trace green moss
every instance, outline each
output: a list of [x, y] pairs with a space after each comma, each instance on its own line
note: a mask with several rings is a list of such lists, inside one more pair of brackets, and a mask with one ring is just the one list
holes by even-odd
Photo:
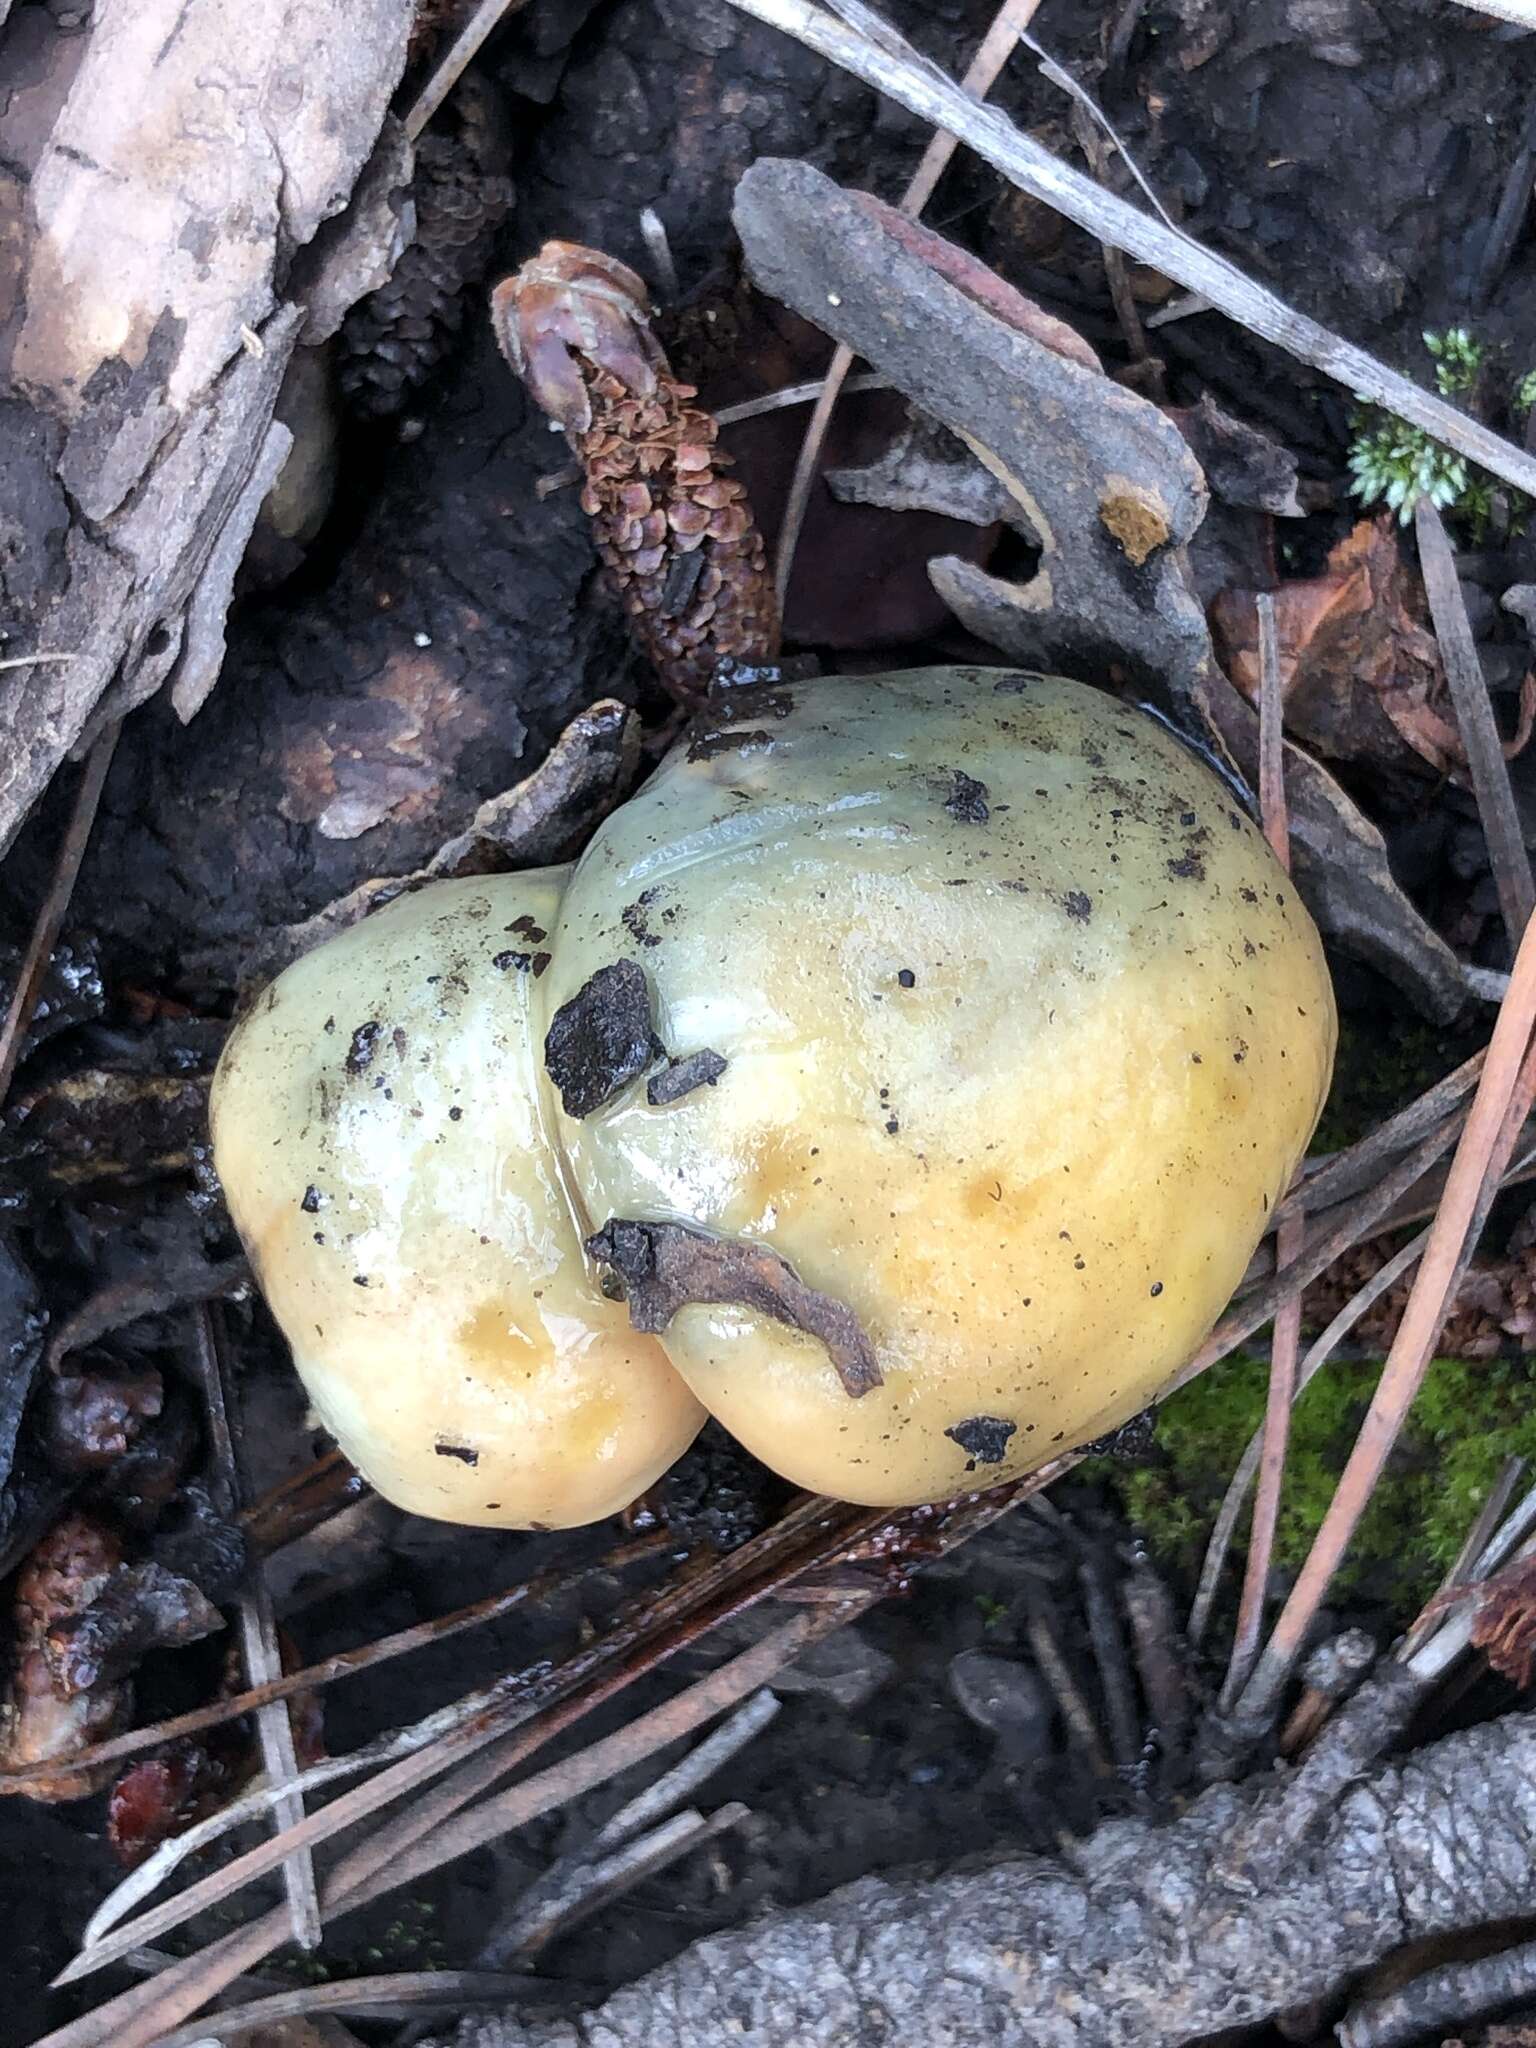
[[[1405, 1432], [1358, 1531], [1337, 1588], [1382, 1600], [1404, 1617], [1421, 1602], [1453, 1560], [1505, 1457], [1516, 1453], [1536, 1460], [1536, 1402], [1532, 1401], [1533, 1371], [1529, 1361], [1468, 1362], [1444, 1358], [1433, 1363]], [[1223, 1362], [1168, 1401], [1158, 1413], [1153, 1454], [1132, 1471], [1104, 1462], [1099, 1473], [1119, 1487], [1129, 1517], [1163, 1563], [1189, 1577], [1197, 1572], [1217, 1507], [1245, 1443], [1263, 1419], [1268, 1368], [1264, 1360], [1240, 1357]], [[1316, 1378], [1297, 1403], [1276, 1541], [1276, 1563], [1294, 1569], [1306, 1555], [1347, 1456], [1380, 1370], [1375, 1363], [1334, 1363]]]

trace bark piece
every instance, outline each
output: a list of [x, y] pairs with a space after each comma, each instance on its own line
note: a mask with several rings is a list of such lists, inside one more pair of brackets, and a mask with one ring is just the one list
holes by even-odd
[[704, 1086], [714, 1086], [725, 1071], [728, 1063], [725, 1057], [711, 1049], [706, 1048], [670, 1061], [666, 1070], [651, 1080], [647, 1088], [647, 1103], [653, 1107], [667, 1106]]
[[1400, 1761], [1364, 1771], [1320, 1815], [1304, 1852], [1272, 1862], [1256, 1895], [1223, 1885], [1216, 1871], [1222, 1847], [1245, 1827], [1255, 1802], [1226, 1786], [1209, 1791], [1176, 1823], [1108, 1822], [1067, 1858], [1021, 1857], [931, 1880], [868, 1878], [811, 1905], [703, 1940], [577, 2022], [506, 2016], [465, 2019], [454, 2048], [636, 2048], [665, 2039], [671, 2048], [844, 2048], [850, 2043], [923, 2042], [937, 2048], [1171, 2048], [1260, 2022], [1335, 1989], [1403, 1943], [1525, 1914], [1536, 1835], [1536, 1715], [1515, 1715], [1453, 1735]]
[[[343, 207], [376, 138], [403, 63], [411, 0], [288, 0], [234, 14], [213, 0], [102, 0], [86, 34], [32, 46], [35, 92], [0, 125], [0, 215], [6, 216], [15, 290], [0, 307], [0, 354], [15, 398], [0, 417], [0, 466], [27, 479], [20, 510], [0, 552], [11, 653], [59, 653], [69, 658], [6, 673], [0, 688], [0, 849], [94, 715], [121, 712], [156, 691], [175, 667], [192, 604], [228, 521], [253, 482], [285, 361], [305, 316], [286, 296], [295, 257]], [[206, 672], [212, 644], [209, 617], [227, 594], [227, 545], [202, 597], [194, 662]]]
[[935, 587], [967, 625], [1024, 662], [1071, 671], [1121, 669], [1149, 688], [1170, 687], [1187, 698], [1209, 645], [1204, 619], [1184, 580], [1178, 553], [1205, 512], [1206, 492], [1198, 466], [1175, 426], [1150, 404], [1023, 332], [942, 272], [927, 245], [891, 228], [888, 210], [843, 190], [809, 165], [766, 159], [754, 164], [738, 185], [734, 214], [750, 271], [760, 287], [834, 334], [971, 447], [1003, 483], [1041, 549], [1039, 569], [1026, 587], [1008, 584], [955, 557], [929, 564]]
[[613, 1267], [624, 1284], [631, 1321], [637, 1330], [650, 1334], [663, 1332], [680, 1309], [690, 1304], [727, 1303], [749, 1308], [822, 1341], [847, 1393], [855, 1399], [884, 1383], [871, 1342], [847, 1305], [805, 1285], [778, 1254], [764, 1246], [716, 1238], [683, 1225], [613, 1218], [586, 1243], [589, 1255]]
[[1224, 412], [1207, 390], [1193, 407], [1169, 408], [1169, 415], [1190, 446], [1200, 464], [1211, 491], [1229, 505], [1268, 512], [1278, 517], [1304, 517], [1304, 509], [1297, 495], [1298, 469], [1296, 457], [1259, 429]]
[[645, 1070], [656, 1056], [657, 1046], [652, 1023], [651, 993], [645, 974], [633, 961], [621, 960], [596, 971], [573, 997], [556, 1011], [545, 1039], [545, 1068], [560, 1093], [565, 1114], [579, 1119], [594, 1113]]
[[[1009, 583], [955, 556], [931, 562], [929, 576], [964, 625], [1016, 661], [1140, 689], [1257, 781], [1257, 719], [1215, 664], [1205, 618], [1190, 586], [1183, 552], [1206, 510], [1206, 491], [1197, 463], [1173, 422], [1147, 401], [1053, 352], [998, 318], [976, 294], [959, 289], [887, 226], [882, 208], [839, 188], [811, 166], [765, 159], [754, 164], [738, 186], [735, 215], [749, 267], [764, 288], [835, 335], [968, 444], [1008, 488], [1041, 548], [1039, 568], [1028, 584]], [[1296, 749], [1287, 759], [1297, 884], [1324, 932], [1390, 974], [1427, 1014], [1444, 1021], [1463, 1005], [1466, 990], [1458, 963], [1393, 881], [1380, 834], [1318, 765]]]
[[640, 726], [635, 713], [617, 700], [605, 697], [568, 723], [539, 767], [511, 790], [480, 805], [467, 831], [447, 842], [427, 865], [429, 875], [461, 876], [556, 863], [571, 856], [627, 791], [640, 761]]
[[54, 1623], [44, 1635], [43, 1650], [57, 1693], [67, 1699], [126, 1678], [151, 1649], [182, 1647], [224, 1627], [221, 1615], [195, 1584], [157, 1562], [117, 1567], [82, 1609]]
[[824, 479], [833, 496], [845, 503], [865, 504], [896, 511], [926, 510], [982, 527], [1018, 518], [1019, 506], [1003, 484], [959, 438], [915, 409], [878, 459], [862, 465], [829, 470]]

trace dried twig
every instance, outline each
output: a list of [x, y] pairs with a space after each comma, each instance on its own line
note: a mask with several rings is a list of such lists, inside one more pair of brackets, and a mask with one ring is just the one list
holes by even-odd
[[[471, 1694], [403, 1728], [390, 1731], [356, 1751], [311, 1767], [295, 1781], [305, 1791], [378, 1763], [387, 1765], [377, 1775], [269, 1842], [260, 1845], [99, 1941], [69, 1964], [55, 1981], [62, 1985], [89, 1974], [217, 1904], [278, 1865], [291, 1849], [321, 1842], [482, 1751], [585, 1682], [590, 1705], [605, 1695], [597, 1677], [634, 1644], [638, 1606], [650, 1623], [686, 1614], [743, 1553], [738, 1552], [716, 1571], [684, 1572], [665, 1593], [631, 1605], [610, 1633], [552, 1674], [544, 1665]], [[199, 1844], [264, 1808], [270, 1788], [259, 1788], [165, 1845], [157, 1855], [179, 1857], [190, 1840]], [[132, 1893], [143, 1871], [131, 1874], [114, 1900]], [[489, 1783], [510, 1764], [491, 1769]]]
[[[232, 1514], [239, 1508], [241, 1477], [230, 1424], [225, 1366], [215, 1308], [203, 1302], [193, 1312], [194, 1338], [215, 1464], [222, 1477], [223, 1507]], [[256, 1711], [258, 1741], [266, 1776], [273, 1789], [272, 1818], [281, 1831], [295, 1826], [304, 1819], [303, 1795], [292, 1788], [299, 1772], [289, 1708], [283, 1703], [268, 1703]], [[247, 1679], [254, 1685], [268, 1684], [282, 1675], [282, 1661], [271, 1594], [258, 1561], [252, 1582], [238, 1594], [237, 1607]], [[319, 1902], [312, 1857], [307, 1847], [300, 1847], [283, 1862], [283, 1877], [293, 1937], [301, 1949], [314, 1950], [321, 1941]]]
[[[316, 1663], [170, 1718], [129, 1732], [78, 1753], [76, 1760], [83, 1766], [114, 1761], [223, 1724], [273, 1702], [317, 1690], [422, 1647], [437, 1643], [499, 1618], [526, 1603], [540, 1604], [557, 1599], [588, 1576], [615, 1572], [636, 1561], [675, 1547], [675, 1539], [664, 1529], [631, 1540], [575, 1574], [551, 1570], [440, 1617], [411, 1626], [348, 1651], [336, 1652]], [[0, 1774], [0, 1794], [45, 1773], [49, 1766], [35, 1765]]]
[[1486, 1056], [1481, 1050], [1354, 1145], [1322, 1162], [1276, 1205], [1276, 1222], [1292, 1214], [1315, 1212], [1375, 1185], [1386, 1162], [1442, 1127], [1446, 1118], [1456, 1113], [1477, 1086]]
[[1302, 314], [1180, 229], [1171, 230], [1061, 162], [997, 109], [983, 105], [891, 31], [877, 40], [865, 29], [850, 29], [812, 0], [730, 0], [740, 11], [783, 31], [938, 128], [948, 130], [1022, 190], [1057, 210], [1101, 241], [1110, 242], [1189, 290], [1199, 292], [1228, 317], [1335, 379], [1350, 391], [1399, 415], [1516, 487], [1536, 496], [1536, 460], [1477, 421]]
[[687, 1809], [611, 1853], [582, 1865], [566, 1890], [545, 1902], [541, 1910], [520, 1924], [519, 1939], [506, 1951], [509, 1966], [525, 1970], [548, 1945], [650, 1877], [751, 1816], [751, 1809], [739, 1802], [729, 1802], [707, 1818]]
[[1099, 1675], [1109, 1736], [1115, 1763], [1123, 1768], [1134, 1765], [1141, 1752], [1141, 1727], [1135, 1704], [1131, 1666], [1115, 1605], [1106, 1581], [1103, 1559], [1091, 1552], [1080, 1561], [1078, 1573], [1091, 1645]]
[[[1125, 345], [1132, 358], [1145, 367], [1152, 368], [1151, 355], [1130, 280], [1129, 267], [1122, 251], [1112, 243], [1101, 242], [1100, 249], [1109, 295]], [[1082, 103], [1075, 98], [1070, 115], [1074, 136], [1097, 180], [1106, 176], [1111, 155], [1090, 100], [1084, 92]]]
[[1032, 1600], [1026, 1619], [1025, 1633], [1034, 1661], [1056, 1702], [1072, 1742], [1081, 1750], [1092, 1772], [1103, 1778], [1112, 1775], [1112, 1764], [1102, 1742], [1095, 1717], [1061, 1649], [1059, 1639], [1041, 1602]]
[[1239, 1298], [1185, 1368], [1177, 1376], [1169, 1392], [1188, 1383], [1270, 1321], [1297, 1288], [1304, 1289], [1349, 1248], [1375, 1233], [1396, 1202], [1413, 1187], [1453, 1141], [1454, 1130], [1434, 1131], [1400, 1159], [1371, 1190], [1327, 1213], [1307, 1237], [1297, 1258], [1262, 1285]]
[[92, 747], [83, 766], [68, 826], [59, 848], [53, 876], [35, 923], [0, 1030], [0, 1106], [4, 1103], [79, 872], [118, 739], [121, 724], [114, 722], [105, 728]]
[[1536, 1009], [1536, 942], [1528, 925], [1515, 961], [1510, 993], [1499, 1013], [1480, 1082], [1400, 1326], [1360, 1433], [1310, 1552], [1237, 1708], [1245, 1726], [1266, 1725], [1299, 1654], [1314, 1616], [1352, 1536], [1420, 1386], [1463, 1258], [1475, 1247], [1478, 1230], [1536, 1096], [1536, 1054], [1528, 1052]]
[[1171, 228], [1175, 226], [1152, 185], [1140, 168], [1120, 135], [1099, 103], [1081, 82], [1054, 59], [1030, 33], [1020, 31], [1019, 39], [1035, 57], [1042, 76], [1065, 93], [1114, 149], [1154, 212]]
[[1511, 952], [1517, 947], [1536, 904], [1536, 888], [1505, 758], [1443, 521], [1430, 497], [1421, 496], [1415, 514], [1421, 570], [1472, 781]]
[[[1070, 1468], [1075, 1459], [1066, 1457], [1013, 1485], [940, 1509], [893, 1517], [808, 1498], [777, 1526], [724, 1561], [692, 1587], [665, 1592], [651, 1603], [653, 1626], [638, 1640], [628, 1639], [626, 1657], [584, 1653], [551, 1677], [549, 1697], [564, 1702], [536, 1725], [460, 1770], [455, 1779], [348, 1852], [335, 1867], [322, 1895], [325, 1917], [366, 1903], [544, 1809], [528, 1799], [550, 1796], [552, 1779], [567, 1798], [647, 1755], [766, 1682], [784, 1660], [854, 1611], [881, 1597], [886, 1582], [873, 1581], [842, 1606], [823, 1606], [795, 1620], [666, 1707], [560, 1766], [494, 1799], [479, 1798], [491, 1783], [551, 1735], [694, 1638], [699, 1629], [768, 1596], [784, 1583], [787, 1572], [828, 1562], [861, 1541], [899, 1545], [902, 1527], [922, 1530], [935, 1551], [943, 1552]], [[145, 2048], [271, 1952], [285, 1938], [286, 1914], [279, 1908], [46, 2037], [34, 2048]], [[460, 1806], [477, 1801], [469, 1814], [454, 1820]], [[596, 1685], [593, 1674], [607, 1668], [609, 1679]]]
[[1164, 1771], [1181, 1755], [1188, 1735], [1190, 1708], [1189, 1660], [1179, 1637], [1174, 1601], [1168, 1586], [1144, 1558], [1140, 1558], [1123, 1584], [1122, 1596], [1135, 1648], [1137, 1670], [1151, 1720], [1151, 1737], [1160, 1752]]
[[1409, 1660], [1443, 1618], [1449, 1596], [1474, 1580], [1483, 1553], [1487, 1550], [1526, 1471], [1526, 1459], [1516, 1455], [1507, 1456], [1451, 1567], [1404, 1637], [1396, 1652], [1401, 1661]]
[[[799, 452], [780, 527], [775, 560], [775, 584], [781, 615], [785, 606], [797, 546], [836, 402], [847, 381], [855, 358], [852, 350], [839, 342], [819, 387], [819, 394]], [[963, 90], [980, 100], [987, 96], [1041, 0], [1003, 0], [964, 77]], [[955, 137], [941, 125], [930, 141], [900, 203], [900, 210], [910, 218], [918, 218], [929, 201], [957, 146]]]
[[1259, 792], [1262, 829], [1276, 860], [1290, 872], [1290, 839], [1284, 768], [1284, 721], [1278, 636], [1273, 596], [1265, 591], [1256, 598], [1259, 636], [1260, 682]]
[[435, 65], [403, 119], [406, 134], [412, 142], [416, 141], [492, 32], [506, 15], [520, 11], [529, 0], [479, 0], [459, 33]]
[[505, 2003], [524, 1988], [516, 1977], [479, 1970], [431, 1970], [375, 1975], [281, 1991], [237, 2007], [222, 2009], [214, 2022], [206, 2021], [179, 2028], [161, 2038], [155, 2048], [209, 2048], [209, 2043], [228, 2043], [250, 2033], [274, 2029], [272, 2039], [289, 2038], [279, 2023], [326, 2014], [357, 2013], [386, 2017], [436, 2008], [455, 2013], [472, 2004]]
[[[815, 401], [824, 389], [824, 378], [816, 378], [768, 392], [759, 397], [719, 408], [713, 414], [721, 428]], [[581, 483], [583, 473], [577, 465], [570, 465], [539, 478], [534, 493], [540, 500]], [[851, 394], [891, 389], [889, 380], [872, 371], [845, 378], [842, 389]]]
[[[1190, 1645], [1198, 1648], [1208, 1625], [1222, 1568], [1234, 1536], [1244, 1501], [1258, 1471], [1263, 1437], [1262, 1429], [1253, 1432], [1223, 1497], [1206, 1550], [1187, 1629]], [[1295, 1398], [1299, 1396], [1360, 1318], [1416, 1262], [1429, 1238], [1425, 1231], [1402, 1248], [1347, 1301], [1308, 1350], [1295, 1378]]]
[[[1273, 1330], [1269, 1377], [1249, 1546], [1229, 1663], [1221, 1694], [1223, 1706], [1229, 1710], [1250, 1675], [1258, 1656], [1289, 1441], [1291, 1413], [1297, 1390], [1297, 1363], [1301, 1333], [1302, 1291], [1298, 1287], [1277, 1311]], [[1261, 671], [1260, 694], [1260, 799], [1263, 830], [1278, 863], [1290, 872], [1290, 844], [1284, 780], [1283, 714], [1278, 641], [1273, 598], [1266, 592], [1257, 599]], [[1282, 1272], [1292, 1264], [1301, 1250], [1305, 1226], [1300, 1216], [1281, 1221], [1276, 1230], [1276, 1266]]]
[[568, 1909], [602, 1883], [597, 1874], [613, 1862], [612, 1853], [658, 1823], [767, 1726], [779, 1712], [779, 1700], [766, 1689], [750, 1699], [677, 1764], [614, 1813], [589, 1842], [556, 1863], [520, 1895], [509, 1918], [486, 1939], [476, 1960], [486, 1967], [522, 1966], [565, 1923]]
[[338, 1449], [332, 1449], [273, 1487], [250, 1505], [242, 1519], [247, 1538], [254, 1552], [265, 1556], [304, 1536], [349, 1505], [367, 1496], [373, 1490]]
[[1446, 2029], [1460, 2030], [1487, 2015], [1504, 2010], [1536, 1994], [1536, 1941], [1529, 1941], [1488, 1956], [1443, 1965], [1427, 1971], [1400, 1989], [1356, 2003], [1334, 2029], [1340, 2048], [1409, 2048], [1409, 2044], [1442, 2039]]

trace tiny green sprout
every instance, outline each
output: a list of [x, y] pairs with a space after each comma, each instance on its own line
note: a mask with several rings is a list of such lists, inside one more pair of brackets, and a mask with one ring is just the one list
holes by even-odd
[[1456, 326], [1439, 333], [1425, 329], [1422, 337], [1427, 349], [1436, 362], [1435, 374], [1437, 387], [1442, 396], [1450, 397], [1472, 391], [1475, 387], [1483, 365], [1485, 350], [1464, 326]]
[[1536, 366], [1526, 371], [1515, 388], [1511, 401], [1511, 409], [1518, 416], [1524, 417], [1536, 403]]
[[[1496, 483], [1490, 475], [1436, 441], [1422, 429], [1362, 400], [1353, 416], [1355, 434], [1347, 458], [1351, 476], [1350, 491], [1367, 508], [1381, 503], [1396, 514], [1401, 525], [1409, 524], [1420, 501], [1426, 499], [1459, 524], [1474, 545], [1482, 540], [1492, 515]], [[1439, 332], [1425, 329], [1422, 340], [1435, 363], [1435, 382], [1442, 398], [1462, 397], [1476, 389], [1486, 351], [1465, 327], [1458, 326]], [[1528, 509], [1519, 493], [1512, 493], [1509, 500], [1512, 524]], [[1531, 400], [1536, 400], [1536, 372], [1527, 377]]]
[[1468, 487], [1468, 467], [1465, 460], [1439, 444], [1414, 425], [1373, 409], [1369, 415], [1357, 415], [1358, 430], [1349, 450], [1350, 490], [1367, 507], [1380, 502], [1396, 513], [1401, 524], [1408, 524], [1421, 497], [1443, 509], [1456, 508]]
[[973, 1597], [975, 1605], [982, 1617], [984, 1630], [989, 1633], [996, 1632], [1008, 1618], [1008, 1607], [1005, 1603], [987, 1594], [978, 1592]]

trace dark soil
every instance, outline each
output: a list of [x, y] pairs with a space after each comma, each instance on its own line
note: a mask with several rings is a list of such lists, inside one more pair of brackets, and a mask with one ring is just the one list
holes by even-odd
[[[101, 982], [84, 1021], [65, 1006], [17, 1089], [77, 1065], [133, 1060], [178, 1004], [226, 1017], [254, 941], [372, 876], [407, 872], [538, 761], [568, 717], [614, 693], [660, 716], [598, 585], [574, 492], [535, 495], [563, 454], [504, 367], [477, 304], [458, 353], [400, 423], [350, 428], [332, 521], [293, 580], [244, 604], [218, 690], [190, 729], [157, 703], [126, 728], [66, 933]], [[1305, 309], [1424, 380], [1421, 329], [1470, 320], [1510, 377], [1536, 362], [1536, 267], [1529, 224], [1494, 272], [1487, 234], [1536, 98], [1536, 42], [1431, 0], [1148, 0], [1097, 93], [1158, 193], [1184, 224]], [[1106, 1779], [1071, 1746], [1024, 1643], [1030, 1599], [1047, 1598], [1070, 1657], [1097, 1702], [1071, 1546], [1019, 1513], [858, 1625], [838, 1682], [872, 1681], [857, 1705], [838, 1704], [830, 1668], [786, 1691], [781, 1715], [705, 1796], [745, 1800], [753, 1819], [548, 1950], [534, 1994], [573, 2000], [630, 1978], [707, 1930], [875, 1869], [1040, 1846], [1159, 1796], [1159, 1751]], [[515, 113], [517, 202], [497, 244], [496, 275], [555, 233], [647, 267], [636, 216], [653, 203], [666, 223], [685, 292], [716, 313], [711, 399], [813, 373], [826, 347], [747, 301], [724, 267], [731, 185], [756, 155], [808, 155], [838, 176], [894, 198], [927, 138], [915, 123], [714, 0], [538, 0], [491, 44], [486, 62]], [[453, 1607], [548, 1565], [597, 1557], [612, 1531], [561, 1537], [466, 1533], [379, 1512], [355, 1556], [321, 1548], [324, 1598], [292, 1606], [288, 1624], [304, 1661]], [[94, 1982], [64, 1997], [43, 1990], [116, 1872], [99, 1799], [54, 1809], [7, 1805], [0, 1911], [12, 1967], [0, 2041], [20, 2043], [96, 1999]], [[438, 1885], [339, 1923], [317, 1970], [468, 1964], [520, 1888], [635, 1789], [622, 1783], [456, 1868]], [[807, 537], [790, 634], [834, 664], [878, 643], [884, 667], [962, 644], [934, 607], [907, 517], [852, 510], [841, 549]], [[1290, 446], [1313, 482], [1341, 489], [1350, 398], [1210, 314], [1155, 330], [1172, 400], [1192, 404], [1204, 390]], [[1016, 197], [962, 152], [927, 214], [1124, 363], [1098, 248]], [[183, 1128], [154, 1140], [175, 1168], [140, 1174], [131, 1157], [103, 1191], [14, 1193], [64, 1314], [101, 1278], [109, 1244], [126, 1265], [175, 1240], [188, 1186]], [[611, 1610], [619, 1588], [602, 1581], [566, 1608], [517, 1617], [326, 1694], [326, 1744], [335, 1752], [572, 1642], [580, 1615]], [[1495, 904], [1471, 802], [1438, 786], [1433, 804], [1371, 795], [1403, 879], [1468, 948], [1493, 932]], [[1494, 689], [1517, 687], [1529, 654], [1523, 629], [1496, 609], [1503, 586], [1536, 577], [1536, 541], [1463, 564]], [[270, 1333], [245, 1340], [245, 1392], [275, 1475], [310, 1455], [297, 1397]], [[67, 787], [44, 804], [3, 871], [0, 943], [23, 941], [61, 829]], [[939, 60], [960, 69], [994, 11], [992, 0], [903, 0], [887, 10]], [[1068, 68], [1092, 77], [1107, 10], [1095, 0], [1045, 0], [1035, 33]], [[769, 524], [804, 418], [796, 412], [734, 436]], [[1009, 1660], [1011, 1718], [1000, 1734], [957, 1703], [953, 1660], [977, 1650]], [[1065, 103], [1020, 55], [996, 96], [1055, 147], [1070, 147]], [[207, 1695], [207, 1667], [159, 1660], [143, 1673], [144, 1713]], [[1289, 568], [1315, 566], [1350, 518], [1325, 489], [1317, 513], [1287, 535]], [[1118, 1572], [1129, 1535], [1093, 1489], [1079, 1496], [1080, 1526]], [[1365, 970], [1347, 970], [1341, 993], [1366, 1034], [1392, 999]], [[1516, 768], [1536, 841], [1536, 761]]]

